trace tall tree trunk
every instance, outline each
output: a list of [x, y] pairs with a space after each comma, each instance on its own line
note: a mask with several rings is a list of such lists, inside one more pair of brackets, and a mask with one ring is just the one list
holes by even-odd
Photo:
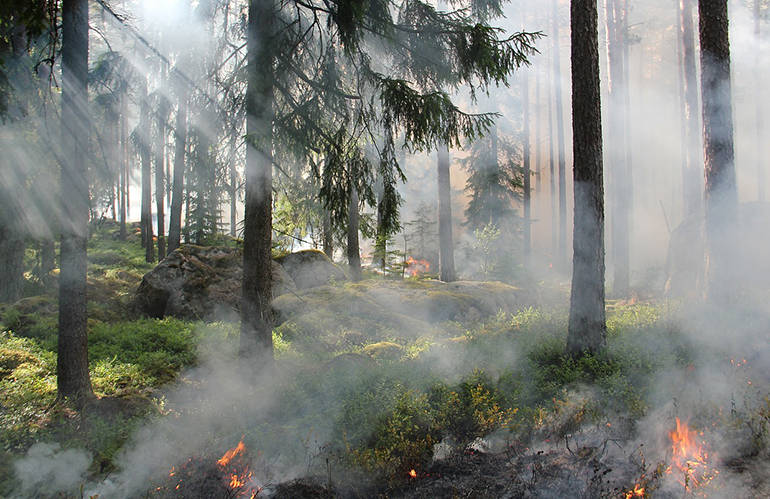
[[632, 236], [634, 232], [634, 223], [635, 207], [633, 163], [632, 131], [630, 77], [630, 49], [629, 26], [629, 0], [622, 0], [622, 28], [621, 38], [623, 55], [622, 59], [623, 75], [624, 121], [625, 141], [625, 158], [627, 177], [627, 185], [629, 221], [629, 232]]
[[525, 265], [528, 266], [531, 253], [531, 175], [530, 152], [530, 126], [529, 85], [529, 71], [525, 70], [522, 73], [522, 104], [524, 117], [523, 118], [523, 167], [524, 183], [523, 205], [524, 223], [524, 255]]
[[608, 134], [608, 142], [611, 146], [609, 151], [611, 188], [610, 195], [612, 202], [611, 223], [612, 253], [614, 269], [613, 291], [617, 297], [627, 296], [629, 292], [630, 261], [628, 191], [628, 178], [625, 152], [625, 118], [624, 77], [620, 11], [617, 0], [605, 0], [605, 26], [608, 68], [607, 75], [609, 102], [608, 112], [610, 120]]
[[248, 361], [252, 369], [264, 371], [270, 369], [274, 361], [272, 334], [274, 318], [272, 306], [272, 167], [273, 121], [274, 117], [272, 75], [275, 57], [273, 52], [276, 8], [274, 0], [251, 0], [249, 4], [247, 69], [248, 79], [246, 98], [247, 134], [250, 138], [247, 142], [245, 173], [244, 247], [241, 319], [240, 357]]
[[558, 0], [553, 0], [553, 16], [554, 70], [556, 118], [556, 124], [558, 139], [558, 179], [559, 191], [558, 195], [559, 203], [559, 226], [558, 259], [559, 267], [565, 270], [567, 259], [567, 231], [566, 182], [566, 152], [564, 126], [564, 119], [561, 75], [559, 30], [558, 7]]
[[552, 265], [557, 263], [558, 255], [558, 206], [556, 176], [557, 152], [557, 148], [554, 130], [554, 122], [553, 109], [554, 93], [551, 91], [554, 86], [552, 80], [552, 74], [550, 70], [547, 73], [548, 103], [548, 123], [549, 145], [549, 174], [551, 226], [551, 259]]
[[351, 281], [358, 282], [362, 280], [362, 273], [360, 252], [359, 239], [359, 200], [357, 190], [353, 187], [348, 210], [347, 253], [350, 277]]
[[456, 280], [453, 249], [451, 201], [450, 158], [448, 146], [443, 144], [438, 147], [437, 153], [438, 189], [438, 220], [439, 242], [439, 279], [445, 282], [452, 282]]
[[753, 8], [754, 20], [754, 32], [756, 47], [754, 51], [754, 74], [756, 93], [755, 97], [756, 109], [756, 157], [757, 179], [757, 200], [763, 203], [766, 199], [766, 177], [765, 173], [764, 148], [765, 135], [764, 131], [763, 98], [763, 80], [760, 68], [761, 55], [762, 51], [757, 48], [761, 46], [761, 39], [760, 22], [761, 24], [760, 0], [754, 0]]
[[155, 147], [155, 186], [157, 213], [157, 238], [158, 260], [162, 260], [166, 256], [165, 237], [165, 212], [164, 208], [165, 192], [165, 168], [164, 164], [165, 154], [166, 130], [165, 122], [167, 114], [165, 98], [161, 97], [162, 101], [158, 107], [157, 116], [157, 137]]
[[184, 191], [184, 183], [187, 135], [188, 84], [180, 75], [178, 95], [179, 100], [178, 105], [175, 132], [175, 142], [174, 165], [172, 188], [172, 199], [170, 211], [168, 252], [176, 250], [181, 245], [181, 226]]
[[231, 237], [235, 238], [237, 235], [237, 203], [238, 181], [238, 176], [236, 168], [237, 140], [237, 134], [234, 134], [231, 142], [230, 151], [230, 162], [229, 166], [230, 174], [230, 231]]
[[598, 13], [596, 0], [571, 0], [572, 114], [573, 118], [574, 198], [573, 271], [566, 352], [570, 355], [579, 356], [588, 353], [596, 353], [604, 348], [606, 341], [605, 299], [604, 282], [604, 236], [603, 173], [598, 34]]
[[14, 207], [15, 201], [3, 193], [3, 215], [0, 226], [0, 301], [5, 303], [14, 302], [22, 298], [24, 275], [24, 266], [25, 244], [24, 236], [18, 223], [20, 215]]
[[737, 201], [738, 197], [735, 172], [730, 72], [730, 57], [727, 0], [698, 0], [700, 27], [701, 64], [705, 169], [705, 231], [706, 253], [706, 297], [711, 303], [723, 305], [731, 300], [737, 291], [737, 263], [739, 259]]
[[152, 219], [152, 178], [151, 145], [150, 126], [149, 105], [147, 93], [147, 78], [142, 76], [141, 89], [141, 94], [139, 130], [140, 158], [142, 170], [141, 226], [142, 232], [142, 243], [146, 250], [145, 257], [147, 262], [155, 262]]
[[128, 106], [127, 92], [122, 92], [120, 96], [120, 104], [121, 108], [120, 115], [120, 156], [119, 160], [120, 194], [119, 221], [119, 237], [121, 241], [126, 241], [127, 235], [127, 230], [126, 226], [127, 220], [128, 194], [128, 167], [128, 149], [128, 141], [129, 139], [127, 110]]
[[62, 142], [61, 185], [63, 216], [61, 222], [61, 244], [59, 290], [59, 322], [57, 372], [58, 397], [70, 400], [81, 406], [94, 397], [89, 373], [87, 339], [87, 277], [87, 248], [89, 192], [87, 169], [87, 150], [89, 129], [88, 114], [88, 0], [62, 0], [62, 81]]
[[537, 201], [535, 207], [535, 218], [539, 219], [541, 215], [541, 204], [543, 195], [542, 190], [542, 134], [541, 126], [542, 126], [541, 78], [541, 74], [540, 67], [537, 65], [535, 73], [535, 163], [536, 183], [535, 190], [535, 194]]
[[685, 214], [689, 216], [701, 213], [702, 208], [701, 167], [701, 138], [698, 117], [698, 101], [692, 8], [691, 0], [681, 0], [683, 58], [687, 147], [687, 165], [684, 181]]
[[680, 131], [680, 143], [682, 191], [683, 213], [683, 217], [686, 217], [689, 209], [689, 204], [687, 183], [688, 173], [688, 145], [686, 99], [684, 81], [684, 48], [682, 35], [683, 17], [681, 0], [674, 0], [677, 17], [677, 44], [678, 52], [677, 56], [678, 68]]

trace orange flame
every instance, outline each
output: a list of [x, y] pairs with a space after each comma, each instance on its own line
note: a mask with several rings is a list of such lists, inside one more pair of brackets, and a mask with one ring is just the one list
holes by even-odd
[[[677, 469], [683, 473], [684, 478], [679, 480], [685, 487], [689, 491], [709, 483], [718, 475], [718, 471], [709, 466], [709, 454], [704, 446], [705, 442], [697, 442], [698, 434], [689, 428], [686, 422], [682, 422], [676, 417], [676, 430], [668, 432], [672, 442], [672, 460]], [[672, 472], [671, 467], [666, 472]]]
[[645, 487], [639, 484], [636, 484], [633, 490], [627, 491], [625, 495], [625, 499], [632, 499], [636, 497], [645, 497]]
[[430, 262], [426, 260], [417, 260], [412, 257], [409, 257], [406, 262], [406, 269], [410, 276], [415, 277], [418, 275], [429, 272], [430, 268]]
[[415, 470], [413, 468], [409, 473], [410, 477], [415, 478], [417, 477], [417, 474]]
[[241, 453], [245, 450], [245, 446], [242, 439], [241, 440], [236, 447], [232, 448], [225, 453], [217, 462], [218, 465], [225, 467], [230, 463], [232, 459]]

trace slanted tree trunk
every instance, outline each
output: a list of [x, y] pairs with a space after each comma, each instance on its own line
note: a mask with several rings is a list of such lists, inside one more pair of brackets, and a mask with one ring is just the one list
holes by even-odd
[[566, 352], [573, 356], [597, 353], [604, 348], [606, 341], [604, 274], [604, 236], [603, 173], [598, 34], [598, 13], [596, 0], [571, 0], [572, 115], [573, 119], [574, 200], [573, 271]]
[[272, 75], [275, 57], [271, 47], [275, 44], [274, 37], [276, 8], [274, 0], [251, 0], [249, 4], [247, 36], [247, 68], [248, 78], [246, 98], [247, 128], [248, 136], [245, 169], [244, 243], [240, 346], [239, 353], [253, 371], [269, 371], [274, 363], [272, 332], [274, 317], [272, 306], [272, 165], [273, 123], [274, 117]]
[[87, 169], [87, 149], [89, 129], [88, 114], [88, 0], [62, 0], [62, 130], [61, 195], [62, 204], [60, 272], [59, 281], [59, 323], [57, 369], [57, 381], [58, 399], [68, 399], [81, 406], [94, 397], [89, 373], [87, 339], [87, 298], [86, 294], [88, 217], [89, 213], [89, 193]]
[[180, 75], [178, 94], [179, 98], [175, 131], [175, 142], [174, 165], [172, 188], [172, 200], [170, 210], [168, 252], [174, 251], [181, 245], [181, 226], [183, 199], [185, 167], [185, 157], [187, 138], [187, 117], [188, 85]]
[[453, 249], [451, 199], [450, 159], [448, 146], [440, 144], [437, 151], [438, 191], [438, 216], [439, 246], [439, 279], [445, 282], [452, 282], [456, 280]]
[[347, 252], [350, 277], [351, 281], [358, 282], [362, 280], [362, 272], [359, 241], [359, 200], [357, 191], [353, 186], [352, 189], [348, 211]]
[[692, 7], [691, 0], [681, 0], [682, 24], [683, 66], [687, 145], [687, 158], [686, 169], [683, 180], [684, 187], [685, 213], [688, 216], [700, 213], [702, 209], [701, 164], [701, 138], [698, 117], [698, 102]]
[[705, 204], [706, 282], [705, 296], [709, 302], [722, 305], [731, 301], [737, 291], [739, 251], [737, 205], [738, 198], [735, 173], [730, 71], [730, 55], [728, 25], [728, 0], [698, 0], [701, 56], [701, 84], [703, 115], [705, 174]]
[[567, 231], [566, 180], [566, 152], [564, 126], [564, 119], [561, 77], [558, 7], [558, 0], [553, 0], [553, 35], [555, 100], [556, 114], [556, 124], [558, 140], [558, 182], [559, 190], [558, 194], [559, 216], [558, 261], [560, 269], [565, 269], [567, 260]]
[[161, 102], [157, 111], [157, 134], [155, 148], [155, 189], [157, 216], [157, 238], [158, 260], [162, 260], [166, 256], [165, 235], [165, 212], [164, 208], [165, 190], [165, 168], [164, 163], [165, 151], [166, 128], [165, 123], [167, 114], [165, 97], [161, 97]]

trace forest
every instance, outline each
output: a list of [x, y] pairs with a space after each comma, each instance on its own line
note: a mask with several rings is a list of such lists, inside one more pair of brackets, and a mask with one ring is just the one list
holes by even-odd
[[770, 218], [764, 125], [770, 0], [2, 0], [0, 12], [0, 498], [247, 498], [730, 498], [770, 496]]

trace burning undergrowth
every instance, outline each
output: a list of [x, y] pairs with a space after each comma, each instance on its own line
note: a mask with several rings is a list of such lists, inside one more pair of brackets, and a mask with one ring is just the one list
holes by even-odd
[[[277, 338], [279, 360], [271, 379], [250, 379], [243, 367], [232, 363], [237, 337], [229, 334], [219, 343], [203, 342], [199, 366], [156, 394], [162, 412], [136, 432], [115, 456], [107, 476], [95, 473], [93, 464], [80, 478], [85, 493], [102, 497], [339, 497], [437, 498], [442, 497], [735, 497], [736, 490], [746, 497], [768, 488], [763, 463], [768, 456], [770, 428], [769, 380], [762, 359], [734, 348], [699, 349], [698, 339], [689, 336], [667, 305], [617, 304], [611, 311], [607, 354], [576, 359], [563, 356], [565, 311], [561, 309], [530, 309], [513, 315], [501, 314], [474, 324], [443, 324], [418, 334], [392, 338], [384, 338], [399, 355], [366, 355], [367, 342], [340, 350], [314, 352], [293, 348], [291, 337]], [[762, 339], [756, 339], [754, 352], [761, 352]], [[231, 447], [230, 462], [222, 462]]]

